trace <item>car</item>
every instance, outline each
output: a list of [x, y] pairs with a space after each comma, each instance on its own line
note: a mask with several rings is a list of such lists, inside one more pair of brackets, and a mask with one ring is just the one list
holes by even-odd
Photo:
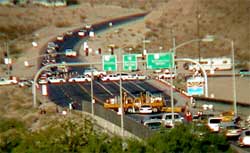
[[246, 75], [250, 75], [250, 69], [241, 69], [239, 72], [240, 75], [242, 76]]
[[106, 76], [106, 72], [104, 71], [100, 71], [94, 68], [89, 68], [84, 70], [84, 75], [88, 76], [92, 76], [91, 75], [93, 72], [93, 76], [100, 77], [104, 76], [105, 74]]
[[220, 125], [222, 121], [222, 118], [220, 117], [209, 117], [208, 120], [207, 125], [211, 132], [219, 132], [220, 128]]
[[226, 137], [239, 137], [241, 135], [242, 129], [238, 126], [232, 122], [227, 123], [229, 124], [223, 124], [223, 122], [220, 126], [220, 132], [224, 133]]
[[144, 80], [148, 78], [144, 75], [140, 74], [132, 74], [132, 78], [135, 80]]
[[86, 24], [84, 28], [84, 29], [89, 30], [93, 29], [92, 28], [92, 25], [88, 24]]
[[67, 81], [63, 78], [51, 77], [48, 77], [47, 79], [48, 83], [64, 83]]
[[244, 130], [243, 132], [242, 130], [240, 137], [238, 139], [237, 144], [242, 147], [246, 146], [250, 146], [250, 130]]
[[65, 56], [74, 57], [78, 56], [77, 55], [77, 52], [72, 49], [66, 49], [65, 52]]
[[172, 121], [172, 114], [174, 117], [174, 123], [177, 124], [175, 123], [179, 124], [183, 123], [184, 118], [178, 113], [172, 113], [174, 114], [170, 113], [164, 113], [162, 116], [162, 124], [166, 127], [170, 127], [168, 126], [172, 127], [174, 125]]
[[78, 75], [78, 76], [70, 78], [68, 81], [69, 82], [90, 82], [91, 80], [91, 78], [87, 76], [82, 75]]
[[58, 49], [59, 47], [56, 43], [52, 42], [48, 42], [47, 48], [54, 49]]
[[0, 78], [0, 85], [7, 85], [14, 84], [18, 83], [18, 81], [14, 79]]
[[139, 113], [144, 114], [149, 114], [153, 112], [152, 107], [149, 105], [141, 105], [141, 107], [139, 109]]
[[31, 87], [33, 83], [33, 80], [19, 80], [18, 82], [18, 86], [21, 87]]
[[173, 79], [177, 76], [173, 73], [171, 74], [169, 73], [160, 73], [162, 74], [158, 74], [157, 79], [168, 79], [173, 78]]
[[47, 84], [48, 82], [47, 78], [41, 77], [38, 79], [38, 84]]
[[83, 30], [79, 30], [78, 33], [79, 36], [82, 37], [86, 35], [87, 30], [81, 29]]
[[161, 121], [162, 119], [162, 117], [163, 113], [158, 113], [160, 114], [153, 114], [143, 115], [141, 119], [140, 120], [141, 123], [144, 123], [146, 121], [155, 119], [156, 120], [157, 119]]
[[120, 76], [123, 81], [126, 80], [130, 80], [132, 77], [132, 75], [125, 73], [118, 73], [117, 75], [120, 79]]
[[150, 119], [152, 120], [148, 120], [143, 123], [143, 125], [148, 127], [149, 129], [153, 130], [157, 130], [161, 128], [162, 127], [162, 123], [161, 120], [157, 119]]
[[58, 35], [57, 38], [58, 41], [63, 41], [64, 40], [64, 36], [62, 35]]
[[70, 36], [73, 35], [73, 31], [68, 31], [67, 30], [66, 35]]
[[120, 79], [120, 77], [116, 74], [107, 74], [109, 75], [105, 75], [101, 77], [101, 80], [104, 81], [119, 81]]

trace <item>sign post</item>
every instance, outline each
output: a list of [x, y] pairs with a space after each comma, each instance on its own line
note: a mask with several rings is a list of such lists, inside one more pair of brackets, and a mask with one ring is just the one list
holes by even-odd
[[103, 55], [102, 58], [103, 70], [106, 71], [117, 71], [117, 59], [116, 55]]
[[125, 54], [127, 55], [123, 55], [123, 70], [127, 71], [136, 70], [137, 70], [137, 54]]
[[173, 52], [169, 52], [167, 53], [151, 53], [147, 54], [147, 69], [164, 69], [169, 68], [167, 69], [174, 68], [174, 54]]

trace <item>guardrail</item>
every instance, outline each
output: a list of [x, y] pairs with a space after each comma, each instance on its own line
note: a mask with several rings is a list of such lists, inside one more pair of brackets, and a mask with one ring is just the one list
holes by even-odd
[[[140, 123], [139, 123], [124, 115], [124, 130], [125, 130], [131, 133], [140, 138], [147, 138], [151, 136], [154, 132]], [[107, 109], [106, 109], [102, 106], [96, 103], [97, 104], [94, 104], [95, 115], [96, 115], [116, 125], [120, 127], [121, 125], [121, 116], [117, 115], [117, 112]], [[87, 102], [83, 102], [83, 111], [90, 113], [91, 113], [91, 103], [86, 101]]]

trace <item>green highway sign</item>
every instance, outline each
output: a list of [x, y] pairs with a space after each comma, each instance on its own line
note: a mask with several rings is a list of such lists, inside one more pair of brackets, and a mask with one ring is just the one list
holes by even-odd
[[103, 55], [102, 58], [103, 70], [106, 71], [117, 71], [117, 60], [116, 55]]
[[126, 54], [124, 55], [123, 56], [123, 70], [127, 71], [136, 70], [137, 70], [137, 54]]
[[147, 69], [161, 69], [170, 68], [174, 68], [174, 53], [172, 52], [168, 52], [166, 53], [148, 53], [147, 56]]

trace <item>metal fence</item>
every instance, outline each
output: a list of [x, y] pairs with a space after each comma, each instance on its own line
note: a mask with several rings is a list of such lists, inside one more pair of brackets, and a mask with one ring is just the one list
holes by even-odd
[[[140, 123], [139, 123], [124, 115], [124, 130], [128, 131], [129, 132], [142, 139], [150, 137], [153, 133], [153, 131], [149, 129]], [[117, 115], [117, 112], [107, 109], [106, 109], [102, 106], [100, 104], [96, 103], [95, 105], [94, 103], [94, 114], [118, 126], [121, 126], [121, 116]], [[86, 101], [87, 102], [83, 102], [83, 111], [90, 113], [91, 113], [91, 103]]]

